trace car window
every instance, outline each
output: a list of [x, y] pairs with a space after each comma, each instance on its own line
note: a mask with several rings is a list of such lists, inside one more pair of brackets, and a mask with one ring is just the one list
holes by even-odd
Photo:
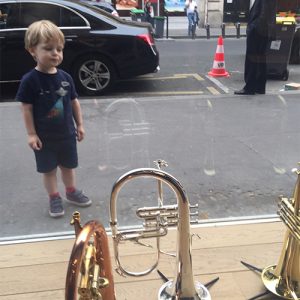
[[61, 27], [76, 27], [87, 26], [87, 25], [84, 19], [77, 14], [70, 10], [65, 8], [61, 7], [61, 11], [60, 24]]
[[46, 19], [51, 21], [60, 27], [74, 27], [87, 26], [86, 21], [77, 14], [70, 10], [66, 8], [61, 6], [48, 3], [22, 3], [21, 6], [21, 10], [20, 27], [28, 27], [32, 23], [38, 20]]
[[49, 20], [56, 24], [59, 24], [60, 10], [59, 6], [49, 4], [39, 3], [21, 3], [20, 6], [21, 10], [20, 27], [23, 28], [27, 28], [29, 25], [38, 20], [45, 19]]
[[16, 28], [18, 27], [19, 13], [19, 9], [17, 4], [15, 3], [9, 3], [1, 4], [0, 2], [0, 29], [5, 29]]

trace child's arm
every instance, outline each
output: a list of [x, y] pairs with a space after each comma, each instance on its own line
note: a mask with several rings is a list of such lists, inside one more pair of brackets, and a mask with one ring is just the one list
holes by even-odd
[[79, 142], [83, 140], [85, 133], [85, 131], [83, 125], [83, 121], [81, 109], [78, 99], [74, 99], [72, 102], [72, 106], [73, 116], [76, 124], [77, 130], [77, 139]]
[[28, 143], [30, 147], [34, 150], [40, 150], [42, 147], [42, 143], [37, 134], [36, 133], [33, 117], [32, 106], [32, 104], [22, 103], [22, 109], [24, 121], [28, 136]]

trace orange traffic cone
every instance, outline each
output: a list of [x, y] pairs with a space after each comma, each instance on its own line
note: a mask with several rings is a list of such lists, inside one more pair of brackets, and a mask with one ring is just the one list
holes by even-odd
[[221, 35], [218, 39], [218, 42], [214, 60], [213, 65], [213, 69], [212, 67], [211, 71], [207, 74], [214, 77], [226, 77], [230, 76], [228, 72], [225, 69], [224, 51], [223, 40], [222, 36]]

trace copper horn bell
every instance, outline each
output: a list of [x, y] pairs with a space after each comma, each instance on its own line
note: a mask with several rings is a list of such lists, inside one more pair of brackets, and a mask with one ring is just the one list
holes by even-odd
[[288, 228], [286, 232], [282, 251], [277, 265], [273, 265], [265, 268], [262, 273], [262, 279], [264, 284], [269, 291], [281, 298], [296, 300], [300, 299], [300, 218], [299, 214], [300, 198], [300, 171], [296, 169], [292, 169], [297, 175], [297, 179], [292, 198], [287, 198], [280, 196], [278, 205], [279, 209], [278, 213], [283, 222]]
[[[193, 300], [210, 300], [211, 298], [207, 288], [202, 284], [198, 282], [194, 282], [192, 265], [191, 246], [190, 221], [190, 208], [188, 199], [186, 194], [178, 180], [171, 175], [159, 169], [147, 168], [142, 169], [136, 169], [129, 172], [120, 177], [115, 183], [112, 189], [110, 201], [110, 221], [116, 265], [119, 273], [132, 276], [142, 276], [147, 274], [154, 270], [158, 264], [158, 259], [147, 271], [136, 273], [130, 272], [123, 268], [120, 262], [118, 244], [122, 241], [129, 240], [137, 242], [142, 238], [156, 237], [158, 250], [157, 253], [157, 260], [159, 256], [160, 251], [159, 247], [159, 238], [167, 234], [167, 227], [169, 218], [174, 225], [173, 215], [177, 216], [177, 232], [176, 272], [174, 280], [170, 280], [161, 286], [158, 295], [158, 300], [182, 300], [186, 299]], [[165, 206], [161, 204], [158, 207], [144, 208], [139, 209], [137, 213], [145, 218], [145, 222], [144, 229], [133, 231], [118, 231], [117, 224], [117, 200], [118, 194], [125, 183], [138, 177], [148, 177], [153, 178], [168, 185], [173, 191], [177, 198], [177, 205], [173, 206]]]
[[115, 300], [114, 284], [107, 236], [106, 232], [102, 224], [96, 221], [89, 221], [82, 227], [80, 223], [80, 216], [79, 212], [74, 212], [72, 221], [70, 222], [74, 225], [76, 238], [71, 254], [68, 267], [66, 279], [65, 296], [65, 300]]

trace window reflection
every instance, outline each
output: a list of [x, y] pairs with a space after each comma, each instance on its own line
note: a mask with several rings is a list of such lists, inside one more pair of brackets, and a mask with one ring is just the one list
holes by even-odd
[[[298, 160], [299, 134], [294, 125], [298, 122], [299, 101], [294, 101], [287, 96], [265, 95], [265, 101], [255, 100], [236, 103], [235, 99], [228, 97], [207, 99], [194, 97], [176, 98], [125, 98], [114, 100], [97, 99], [81, 101], [86, 131], [86, 139], [78, 145], [80, 164], [77, 174], [77, 180], [87, 194], [94, 201], [92, 207], [80, 209], [83, 222], [93, 219], [101, 220], [105, 227], [109, 227], [109, 205], [110, 193], [114, 182], [123, 174], [135, 168], [154, 167], [153, 160], [163, 159], [169, 163], [165, 170], [180, 181], [189, 198], [191, 204], [199, 204], [199, 217], [201, 222], [227, 219], [254, 218], [276, 215], [278, 195], [288, 195], [293, 189], [296, 177], [289, 171], [295, 167]], [[49, 220], [46, 203], [47, 199], [38, 175], [32, 167], [34, 158], [26, 143], [24, 126], [15, 106], [2, 103], [0, 113], [1, 123], [0, 138], [3, 144], [0, 157], [0, 168], [1, 190], [7, 201], [1, 201], [0, 210], [7, 213], [0, 221], [3, 237], [26, 235], [72, 232], [69, 222], [75, 207], [65, 204], [66, 216], [57, 220]], [[118, 205], [121, 226], [131, 226], [141, 224], [135, 215], [136, 208], [157, 205], [157, 181], [142, 180], [138, 182], [133, 182], [122, 191]], [[168, 188], [164, 188], [165, 203], [174, 204], [175, 200]]]
[[117, 170], [124, 171], [141, 166], [149, 166], [148, 138], [151, 131], [151, 126], [145, 118], [145, 116], [142, 105], [138, 104], [134, 99], [120, 99], [112, 102], [104, 111], [104, 125], [102, 134], [104, 138], [104, 147], [100, 145], [100, 152], [105, 153], [105, 161], [103, 165], [99, 165], [99, 169], [110, 168]]

